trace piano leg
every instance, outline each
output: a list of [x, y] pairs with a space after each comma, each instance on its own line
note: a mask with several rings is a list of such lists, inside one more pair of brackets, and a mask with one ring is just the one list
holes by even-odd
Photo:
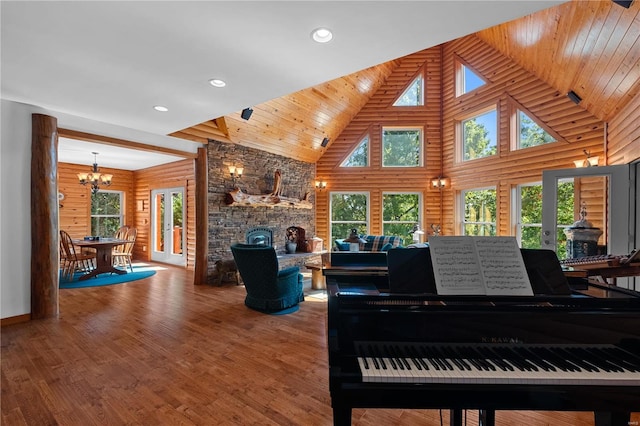
[[351, 421], [352, 411], [351, 407], [337, 406], [334, 403], [333, 410], [333, 422], [334, 426], [351, 426]]
[[495, 410], [479, 410], [479, 414], [478, 425], [481, 426], [494, 426], [495, 424]]
[[630, 424], [630, 412], [611, 412], [595, 411], [594, 414], [595, 426], [614, 426], [621, 425], [625, 426]]

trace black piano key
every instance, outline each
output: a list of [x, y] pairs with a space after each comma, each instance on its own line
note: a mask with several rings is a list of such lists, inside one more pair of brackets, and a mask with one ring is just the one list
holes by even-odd
[[463, 362], [459, 359], [459, 357], [451, 347], [447, 346], [443, 348], [443, 353], [447, 359], [450, 359], [456, 366], [460, 370], [465, 370], [465, 366]]
[[577, 366], [582, 370], [592, 372], [597, 371], [597, 369], [585, 361], [569, 348], [560, 348], [558, 349], [560, 356], [564, 356], [566, 360], [572, 363]]
[[619, 348], [613, 347], [606, 351], [608, 355], [610, 360], [615, 360], [616, 364], [623, 368], [627, 370], [636, 372], [640, 371], [640, 358], [637, 357]]
[[536, 353], [524, 347], [513, 347], [514, 351], [521, 357], [529, 360], [545, 371], [558, 371], [554, 366], [538, 356]]

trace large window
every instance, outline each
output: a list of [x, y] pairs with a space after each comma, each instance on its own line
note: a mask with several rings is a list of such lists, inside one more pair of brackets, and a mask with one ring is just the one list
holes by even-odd
[[123, 218], [122, 207], [123, 209], [123, 193], [119, 191], [111, 191], [101, 190], [95, 194], [91, 195], [91, 235], [105, 237], [113, 237], [118, 229], [122, 226]]
[[421, 197], [419, 193], [383, 193], [383, 235], [393, 235], [400, 236], [405, 240], [412, 235], [414, 225], [420, 223]]
[[385, 127], [382, 131], [382, 167], [417, 167], [422, 165], [422, 127], [409, 127], [403, 128]]
[[521, 248], [541, 248], [542, 212], [542, 185], [539, 183], [531, 183], [533, 184], [519, 185], [516, 189], [516, 198], [515, 203], [516, 211], [514, 217], [517, 218], [516, 227], [516, 237]]
[[351, 193], [345, 192], [331, 192], [330, 197], [331, 237], [333, 241], [337, 239], [343, 239], [348, 237], [350, 229], [354, 228], [358, 230], [358, 234], [368, 234], [369, 202], [369, 194], [364, 192]]
[[462, 234], [476, 236], [496, 236], [496, 189], [474, 189], [461, 192], [461, 196], [463, 212]]
[[461, 121], [460, 126], [462, 153], [462, 161], [466, 161], [491, 156], [497, 154], [497, 112], [495, 106], [479, 114]]

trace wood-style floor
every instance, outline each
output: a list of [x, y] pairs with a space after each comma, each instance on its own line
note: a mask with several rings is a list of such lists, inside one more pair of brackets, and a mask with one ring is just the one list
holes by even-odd
[[[297, 313], [272, 317], [253, 311], [242, 305], [245, 293], [243, 286], [193, 286], [191, 273], [179, 268], [163, 267], [151, 278], [118, 285], [60, 291], [60, 317], [2, 327], [1, 378], [1, 424], [6, 425], [255, 425], [332, 425], [332, 416], [328, 386], [328, 365], [326, 341], [326, 300], [308, 296]], [[353, 411], [353, 425], [440, 425], [440, 412], [436, 410], [358, 410]], [[496, 425], [560, 426], [593, 424], [591, 413], [498, 412]], [[477, 425], [476, 413], [469, 411], [467, 425]], [[442, 411], [442, 420], [448, 424], [448, 411]], [[633, 415], [631, 424], [638, 424], [640, 415]]]

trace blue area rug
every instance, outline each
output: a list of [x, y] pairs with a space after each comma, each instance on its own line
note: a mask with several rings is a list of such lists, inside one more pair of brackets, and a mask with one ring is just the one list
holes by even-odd
[[65, 289], [89, 287], [113, 285], [147, 278], [154, 275], [157, 271], [153, 270], [147, 270], [137, 271], [134, 267], [134, 272], [130, 272], [122, 275], [112, 274], [105, 273], [83, 281], [79, 281], [79, 277], [82, 276], [82, 273], [76, 273], [72, 281], [65, 281], [61, 277], [59, 287], [61, 289]]

